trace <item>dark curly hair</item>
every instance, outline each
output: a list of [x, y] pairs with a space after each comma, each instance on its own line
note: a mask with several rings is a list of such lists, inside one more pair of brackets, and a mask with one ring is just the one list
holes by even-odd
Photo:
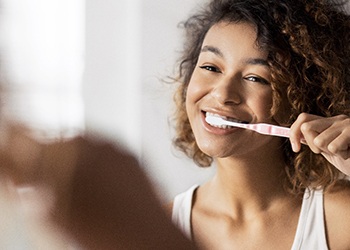
[[[271, 71], [271, 84], [273, 91], [273, 105], [270, 113], [278, 123], [289, 127], [302, 112], [327, 117], [343, 114], [350, 115], [350, 36], [349, 32], [350, 24], [350, 19], [345, 10], [345, 2], [320, 0], [212, 0], [200, 11], [181, 24], [185, 31], [186, 38], [182, 55], [179, 61], [178, 74], [175, 79], [179, 85], [175, 94], [176, 111], [174, 117], [176, 125], [176, 136], [173, 144], [196, 162], [201, 167], [211, 166], [213, 159], [198, 148], [185, 110], [186, 91], [200, 52], [203, 41], [209, 29], [215, 24], [223, 21], [233, 23], [248, 22], [255, 26], [257, 33], [257, 43], [264, 50], [268, 52], [268, 61]], [[328, 186], [335, 183], [340, 174], [338, 170], [325, 160], [322, 156], [313, 154], [309, 147], [303, 147], [300, 153], [294, 154], [287, 139], [284, 144], [284, 151], [286, 162], [286, 186], [294, 192], [298, 192], [307, 187]]]

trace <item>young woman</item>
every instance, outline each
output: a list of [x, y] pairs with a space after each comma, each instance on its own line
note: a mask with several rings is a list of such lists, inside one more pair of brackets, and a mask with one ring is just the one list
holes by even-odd
[[[176, 121], [177, 136], [174, 143], [201, 167], [209, 166], [214, 162], [217, 168], [215, 176], [205, 184], [195, 186], [175, 197], [172, 209], [173, 221], [202, 249], [350, 249], [350, 184], [344, 174], [350, 175], [350, 61], [350, 19], [340, 4], [333, 1], [316, 0], [312, 1], [302, 0], [269, 1], [253, 0], [212, 0], [203, 10], [189, 18], [184, 24], [187, 33], [187, 40], [179, 68]], [[210, 116], [218, 116], [224, 119], [246, 124], [267, 123], [291, 128], [290, 139], [264, 135], [248, 130], [227, 126], [217, 126], [206, 121]]]

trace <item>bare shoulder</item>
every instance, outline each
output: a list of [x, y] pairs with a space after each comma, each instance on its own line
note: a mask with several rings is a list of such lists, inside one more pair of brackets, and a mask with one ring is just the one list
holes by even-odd
[[[325, 193], [324, 197], [326, 206], [325, 209], [330, 208], [341, 210], [344, 210], [344, 212], [350, 213], [350, 180], [343, 179], [345, 180], [340, 180], [332, 187], [328, 189]], [[334, 212], [334, 214], [339, 214], [338, 216], [340, 216], [339, 211], [338, 213], [333, 210], [329, 210], [328, 212]], [[341, 219], [345, 219], [347, 218], [343, 218]], [[350, 221], [350, 216], [349, 219]]]
[[327, 236], [330, 249], [347, 249], [350, 245], [350, 180], [340, 180], [336, 185], [325, 192], [324, 197], [325, 217]]

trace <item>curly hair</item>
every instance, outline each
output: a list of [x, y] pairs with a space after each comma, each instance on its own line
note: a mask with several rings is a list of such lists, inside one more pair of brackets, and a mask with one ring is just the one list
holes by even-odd
[[[221, 22], [237, 23], [246, 22], [253, 24], [256, 28], [258, 45], [264, 50], [268, 52], [268, 61], [271, 72], [271, 85], [273, 92], [273, 104], [271, 110], [272, 117], [281, 125], [290, 126], [302, 112], [327, 117], [343, 114], [350, 115], [350, 36], [349, 32], [350, 24], [350, 19], [345, 10], [345, 3], [340, 1], [314, 0], [212, 0], [205, 7], [181, 24], [185, 31], [186, 38], [178, 66], [178, 74], [175, 79], [179, 85], [174, 96], [176, 111], [174, 117], [176, 125], [176, 135], [174, 139], [174, 145], [188, 156], [193, 159], [196, 164], [203, 167], [210, 166], [213, 159], [198, 148], [186, 113], [185, 105], [187, 88], [198, 58], [204, 38], [209, 29], [215, 24]], [[296, 193], [308, 187], [326, 187], [335, 183], [340, 174], [338, 170], [325, 160], [322, 156], [313, 154], [309, 148], [304, 146], [298, 154], [293, 153], [289, 142], [285, 139], [284, 152], [286, 164], [286, 185], [291, 191]]]

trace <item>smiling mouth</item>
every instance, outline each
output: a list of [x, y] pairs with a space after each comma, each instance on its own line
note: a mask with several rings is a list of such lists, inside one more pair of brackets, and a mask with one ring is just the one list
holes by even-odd
[[[225, 120], [234, 122], [238, 123], [247, 124], [249, 123], [246, 121], [239, 120], [235, 118], [224, 116], [219, 115], [214, 113], [206, 112], [205, 111], [205, 115], [206, 117], [210, 116], [219, 117]], [[221, 128], [222, 129], [226, 129], [233, 128], [233, 126], [225, 125], [217, 125], [207, 123], [213, 127]]]

